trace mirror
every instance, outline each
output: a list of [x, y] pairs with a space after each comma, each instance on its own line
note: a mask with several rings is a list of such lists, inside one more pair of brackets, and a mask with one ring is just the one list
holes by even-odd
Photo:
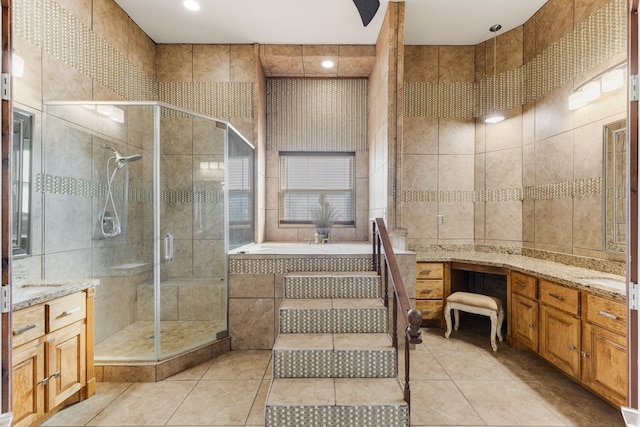
[[626, 242], [626, 138], [626, 121], [624, 119], [604, 126], [604, 178], [605, 200], [604, 212], [605, 250], [617, 252], [625, 252]]
[[31, 172], [32, 124], [33, 116], [26, 112], [14, 109], [13, 120], [12, 160], [13, 164], [12, 175], [12, 212], [13, 216], [12, 235], [13, 257], [27, 256], [30, 252], [30, 226]]

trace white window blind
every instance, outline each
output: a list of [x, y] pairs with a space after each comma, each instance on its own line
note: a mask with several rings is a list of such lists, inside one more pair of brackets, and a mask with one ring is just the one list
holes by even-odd
[[248, 223], [251, 219], [253, 207], [251, 204], [252, 198], [251, 190], [252, 188], [252, 172], [250, 168], [251, 164], [249, 157], [234, 157], [227, 160], [227, 171], [228, 181], [227, 181], [229, 201], [229, 219], [231, 224], [242, 223]]
[[281, 179], [280, 194], [280, 223], [312, 223], [310, 212], [318, 206], [318, 200], [321, 194], [325, 194], [325, 199], [337, 212], [337, 219], [336, 224], [344, 224], [351, 225], [355, 224], [355, 153], [320, 153], [298, 152], [280, 152], [280, 175]]

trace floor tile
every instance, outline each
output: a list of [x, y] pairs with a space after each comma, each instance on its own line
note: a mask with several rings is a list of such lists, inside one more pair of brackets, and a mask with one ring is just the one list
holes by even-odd
[[149, 426], [164, 425], [171, 417], [197, 383], [193, 381], [165, 381], [156, 383], [136, 383], [131, 386], [103, 411], [94, 418], [88, 425], [93, 426]]
[[516, 381], [474, 381], [460, 380], [455, 382], [462, 393], [487, 425], [532, 426], [560, 426], [564, 423], [548, 408], [543, 400], [523, 383]]
[[484, 425], [482, 419], [452, 381], [442, 380], [417, 380], [411, 382], [411, 422], [413, 426], [423, 426], [444, 425], [451, 426]]
[[237, 380], [201, 380], [171, 417], [166, 425], [206, 425], [210, 426], [221, 425], [244, 425], [253, 405], [261, 381], [257, 380], [235, 379]]
[[513, 378], [496, 363], [481, 352], [475, 351], [439, 351], [432, 351], [433, 356], [438, 362], [449, 376], [454, 380], [494, 380], [498, 381], [503, 380], [512, 380]]
[[131, 383], [97, 383], [95, 395], [86, 400], [70, 406], [59, 412], [42, 424], [42, 426], [53, 427], [62, 427], [83, 426], [87, 424], [105, 408], [132, 385]]
[[255, 399], [248, 418], [246, 424], [248, 426], [264, 426], [264, 414], [265, 404], [271, 382], [270, 379], [266, 379], [261, 382], [257, 395]]
[[204, 375], [202, 379], [257, 379], [261, 380], [264, 376], [272, 354], [271, 350], [253, 350], [249, 351], [230, 352], [219, 356], [214, 360], [210, 367]]

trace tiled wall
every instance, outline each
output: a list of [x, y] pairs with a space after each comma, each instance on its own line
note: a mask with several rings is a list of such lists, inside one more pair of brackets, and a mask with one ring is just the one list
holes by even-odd
[[[476, 46], [405, 46], [405, 109], [403, 143], [402, 214], [410, 248], [421, 251], [432, 245], [471, 243], [529, 248], [622, 261], [622, 256], [603, 251], [602, 184], [602, 126], [625, 117], [626, 89], [620, 89], [579, 110], [568, 111], [568, 96], [585, 81], [624, 59], [625, 1], [551, 0], [525, 24]], [[507, 106], [507, 120], [495, 125], [485, 125], [481, 119], [464, 118], [467, 109], [466, 97], [476, 97], [475, 108], [483, 102], [483, 91], [491, 90], [492, 82], [498, 82], [498, 102]], [[434, 101], [423, 105], [415, 88], [431, 86], [456, 90], [462, 100], [454, 108]], [[496, 46], [496, 78], [494, 74], [494, 42]], [[513, 85], [522, 87], [516, 97]], [[517, 75], [535, 76], [524, 80]], [[438, 215], [442, 215], [442, 224], [438, 224]]]

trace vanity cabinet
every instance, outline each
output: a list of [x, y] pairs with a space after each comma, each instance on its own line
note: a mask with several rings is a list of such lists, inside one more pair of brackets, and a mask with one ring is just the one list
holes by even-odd
[[93, 366], [93, 351], [87, 351], [87, 346], [93, 346], [93, 332], [92, 316], [88, 314], [88, 310], [92, 310], [94, 289], [88, 289], [14, 312], [12, 316], [12, 403], [14, 418], [13, 427], [23, 427], [36, 425], [52, 413], [62, 407], [64, 403], [69, 403], [89, 397], [95, 390], [95, 382]]
[[626, 307], [624, 303], [600, 296], [585, 294], [583, 298], [585, 309], [585, 318], [581, 356], [582, 356], [582, 381], [589, 388], [618, 406], [626, 406], [627, 376], [626, 311]]
[[442, 321], [443, 317], [444, 274], [445, 272], [444, 263], [436, 263], [418, 262], [416, 265], [416, 309], [422, 313], [423, 322], [435, 320]]
[[580, 379], [580, 343], [581, 331], [579, 297], [580, 291], [543, 280], [540, 280], [540, 333], [539, 354], [561, 370], [576, 379]]
[[513, 331], [512, 333], [516, 340], [520, 343], [534, 351], [538, 352], [538, 312], [537, 289], [537, 278], [520, 273], [512, 272], [511, 277], [512, 298], [511, 303], [511, 319]]

